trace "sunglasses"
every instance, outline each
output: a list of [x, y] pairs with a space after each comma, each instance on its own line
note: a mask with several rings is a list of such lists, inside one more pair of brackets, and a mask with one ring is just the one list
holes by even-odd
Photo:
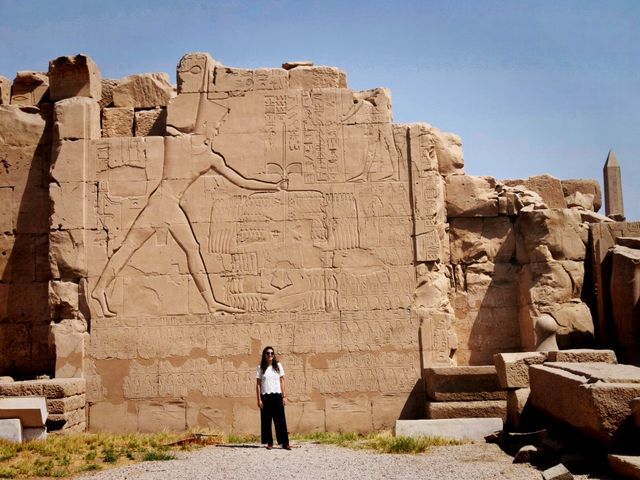
[[272, 351], [270, 352], [265, 352], [265, 355], [269, 356], [273, 356], [276, 354]]

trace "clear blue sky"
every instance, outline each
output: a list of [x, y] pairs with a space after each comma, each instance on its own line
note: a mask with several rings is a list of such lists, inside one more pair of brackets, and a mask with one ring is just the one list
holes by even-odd
[[335, 65], [347, 71], [350, 88], [361, 89], [384, 86], [392, 90], [395, 122], [424, 121], [463, 137], [467, 174], [519, 178], [547, 172], [561, 178], [602, 178], [602, 167], [609, 149], [613, 148], [622, 167], [626, 218], [640, 221], [640, 0], [593, 0], [359, 1], [248, 0], [211, 1], [15, 0], [0, 0], [0, 74], [13, 78], [17, 70], [47, 70], [48, 61], [58, 56], [83, 52], [93, 57], [105, 78], [118, 78], [133, 73], [163, 71], [174, 77], [176, 62], [188, 51], [207, 51], [224, 64], [241, 67], [278, 66], [285, 60], [310, 59], [318, 64]]

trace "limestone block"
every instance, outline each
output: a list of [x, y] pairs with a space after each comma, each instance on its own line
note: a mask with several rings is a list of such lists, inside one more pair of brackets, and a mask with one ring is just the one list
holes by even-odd
[[613, 472], [623, 477], [633, 479], [640, 479], [640, 456], [619, 455], [615, 454], [609, 454], [608, 456], [609, 464]]
[[91, 403], [88, 406], [89, 431], [94, 432], [112, 432], [125, 433], [137, 431], [137, 416], [135, 406], [132, 409], [127, 402], [115, 403], [103, 402]]
[[528, 189], [523, 185], [508, 186], [503, 183], [499, 183], [495, 186], [498, 193], [498, 209], [500, 215], [507, 215], [511, 216], [516, 215], [522, 210], [526, 211], [544, 209], [548, 208], [539, 194], [533, 191]]
[[461, 366], [459, 367], [433, 367], [424, 369], [423, 378], [426, 386], [427, 398], [436, 401], [498, 400], [506, 399], [506, 392], [502, 391], [498, 381], [495, 366]]
[[50, 414], [46, 425], [52, 430], [67, 430], [71, 427], [86, 423], [86, 412], [84, 408], [82, 408], [59, 414]]
[[617, 237], [615, 240], [616, 245], [622, 246], [625, 247], [632, 249], [640, 249], [640, 238], [636, 237]]
[[313, 402], [296, 402], [289, 402], [286, 409], [287, 424], [289, 431], [298, 433], [309, 432], [324, 431], [325, 426], [325, 414], [324, 409], [320, 408]]
[[36, 441], [43, 441], [47, 439], [47, 427], [45, 426], [43, 427], [29, 427], [23, 429], [23, 442]]
[[346, 397], [327, 398], [325, 410], [326, 420], [326, 431], [332, 431], [355, 432], [368, 432], [373, 428], [371, 408], [371, 401], [364, 395], [358, 395], [352, 398]]
[[555, 305], [570, 302], [573, 297], [573, 285], [570, 276], [559, 261], [551, 263], [532, 263], [523, 265], [520, 277], [520, 305], [530, 304], [541, 305]]
[[254, 90], [282, 90], [288, 88], [288, 74], [285, 69], [271, 68], [261, 68], [259, 69], [255, 69], [253, 73], [254, 86]]
[[507, 394], [507, 408], [506, 425], [513, 429], [517, 429], [520, 424], [520, 420], [527, 404], [530, 393], [530, 388], [519, 388], [514, 390], [509, 390]]
[[454, 318], [453, 314], [430, 310], [422, 309], [418, 311], [421, 321], [419, 332], [422, 348], [421, 347], [423, 365], [436, 366], [449, 366], [453, 365], [452, 359], [455, 352], [458, 347], [458, 341], [453, 323]]
[[508, 186], [515, 186], [522, 185], [527, 189], [539, 194], [545, 204], [550, 208], [567, 208], [564, 197], [562, 181], [550, 175], [546, 174], [544, 175], [530, 177], [525, 180], [520, 179], [516, 180], [504, 180], [503, 183]]
[[51, 329], [56, 355], [56, 378], [80, 378], [84, 377], [84, 367], [85, 345], [88, 335], [86, 332], [86, 328], [82, 329], [82, 322], [77, 321], [73, 322], [64, 321], [64, 322], [52, 325]]
[[233, 420], [231, 427], [232, 431], [238, 431], [245, 432], [256, 435], [260, 434], [260, 425], [254, 421], [259, 414], [255, 405], [255, 400], [252, 402], [253, 408], [247, 404], [238, 402], [234, 402], [232, 410]]
[[19, 419], [23, 427], [43, 427], [47, 419], [47, 415], [46, 398], [39, 396], [26, 396], [24, 397], [10, 397], [0, 398], [0, 419], [10, 419], [15, 418]]
[[135, 112], [135, 137], [150, 136], [164, 136], [166, 132], [167, 109], [163, 108], [155, 108], [157, 109], [145, 110], [140, 110]]
[[49, 300], [51, 316], [53, 320], [71, 319], [76, 317], [78, 313], [78, 283], [70, 281], [52, 280], [49, 283]]
[[134, 119], [134, 109], [130, 107], [111, 107], [102, 109], [102, 132], [104, 137], [130, 137], [133, 135]]
[[517, 284], [521, 270], [519, 266], [508, 263], [497, 263], [486, 262], [467, 265], [464, 269], [464, 289], [466, 290], [468, 305], [471, 310], [480, 310], [488, 308], [511, 308], [517, 303], [518, 295]]
[[567, 209], [549, 209], [545, 210], [524, 211], [520, 213], [516, 222], [516, 255], [519, 263], [542, 262], [554, 260], [584, 260], [586, 251], [587, 236], [578, 211]]
[[[552, 316], [558, 325], [557, 333], [559, 345], [564, 347], [572, 345], [571, 337], [576, 337], [573, 345], [580, 344], [583, 339], [588, 345], [594, 336], [594, 325], [590, 310], [587, 305], [578, 299], [573, 299], [569, 302], [553, 306], [547, 312]], [[563, 335], [567, 337], [566, 341], [562, 339]]]
[[[436, 146], [437, 139], [436, 137], [437, 129], [426, 123], [409, 124], [407, 129], [409, 146], [409, 156], [411, 160], [411, 168], [414, 184], [417, 178], [431, 177], [433, 173], [438, 172], [438, 162]], [[441, 194], [444, 198], [444, 189]]]
[[29, 71], [18, 71], [12, 86], [11, 105], [32, 106], [48, 101], [49, 83], [49, 79], [45, 73]]
[[242, 69], [224, 66], [216, 66], [215, 71], [215, 91], [224, 92], [245, 92], [253, 90], [254, 86], [254, 74], [253, 70]]
[[455, 264], [464, 264], [487, 261], [494, 262], [510, 262], [515, 253], [515, 236], [512, 222], [509, 217], [494, 217], [490, 218], [452, 218], [450, 225], [451, 255], [451, 262]]
[[53, 279], [87, 277], [87, 272], [85, 242], [85, 230], [56, 230], [50, 232], [49, 239], [49, 263]]
[[11, 97], [11, 80], [3, 76], [0, 76], [0, 105], [9, 105]]
[[637, 363], [640, 358], [640, 303], [640, 249], [630, 248], [625, 246], [617, 245], [612, 250], [612, 265], [610, 291], [613, 317], [617, 339], [623, 358], [628, 362]]
[[113, 90], [113, 102], [116, 107], [150, 108], [159, 107], [166, 107], [173, 94], [173, 88], [170, 82], [169, 76], [165, 73], [147, 73], [145, 74], [131, 75], [120, 80], [118, 84]]
[[186, 428], [186, 406], [184, 401], [176, 399], [174, 400], [144, 400], [137, 402], [138, 432], [156, 432], [159, 430], [165, 430], [183, 432]]
[[490, 177], [482, 177], [462, 175], [452, 175], [446, 178], [446, 202], [447, 216], [451, 218], [460, 217], [493, 217], [498, 216], [498, 195], [496, 191], [496, 182], [494, 178]]
[[91, 228], [91, 225], [86, 225], [86, 221], [84, 208], [78, 208], [84, 204], [86, 198], [87, 185], [81, 182], [66, 182], [57, 184], [51, 183], [49, 193], [51, 201], [52, 209], [50, 217], [50, 227], [53, 229], [72, 230], [76, 230], [84, 228]]
[[440, 437], [454, 440], [479, 441], [483, 441], [486, 436], [502, 430], [503, 426], [503, 422], [501, 418], [458, 418], [456, 419], [416, 420], [397, 420], [394, 433], [397, 436], [405, 436], [414, 438], [425, 437]]
[[505, 389], [524, 388], [529, 387], [529, 365], [541, 364], [545, 361], [548, 354], [540, 352], [519, 352], [517, 353], [499, 353], [494, 355], [494, 359], [497, 375], [501, 388]]
[[492, 418], [497, 417], [502, 419], [506, 419], [506, 400], [480, 400], [478, 401], [450, 401], [426, 402], [426, 417], [430, 419], [474, 418]]
[[0, 418], [0, 439], [6, 440], [12, 442], [19, 443], [23, 443], [23, 428], [21, 422], [19, 418]]
[[0, 384], [0, 397], [25, 396], [43, 396], [48, 399], [57, 398], [61, 398], [75, 395], [84, 394], [86, 389], [86, 381], [81, 378], [60, 378], [62, 379], [38, 380], [31, 380]]
[[614, 350], [580, 349], [569, 349], [550, 352], [547, 352], [547, 357], [546, 361], [551, 362], [565, 362], [588, 363], [593, 363], [593, 362], [614, 364], [618, 363]]
[[565, 466], [561, 464], [559, 464], [547, 469], [542, 472], [543, 480], [573, 480], [573, 476]]
[[102, 92], [101, 98], [99, 102], [101, 109], [113, 106], [113, 89], [118, 85], [119, 81], [111, 79], [101, 79], [101, 88]]
[[61, 414], [75, 410], [85, 408], [86, 404], [86, 394], [81, 394], [79, 395], [75, 395], [68, 397], [56, 399], [47, 399], [47, 409], [50, 414]]
[[177, 67], [177, 91], [178, 95], [189, 93], [198, 93], [207, 91], [207, 84], [209, 77], [213, 77], [214, 67], [219, 64], [208, 53], [198, 52], [186, 53], [181, 59]]
[[59, 57], [49, 62], [49, 69], [48, 73], [50, 84], [50, 97], [52, 101], [56, 101], [76, 96], [81, 97], [89, 97], [97, 101], [101, 101], [102, 93], [101, 76], [98, 68], [91, 58], [82, 54], [71, 56], [65, 56]]
[[[390, 124], [392, 120], [391, 113], [391, 94], [389, 90], [384, 88], [377, 88], [375, 89], [356, 92], [346, 91], [343, 95], [343, 100], [344, 104], [342, 115], [338, 120], [343, 124], [347, 125], [368, 124]], [[378, 135], [380, 139], [386, 142], [392, 142], [388, 128], [382, 133]], [[370, 127], [368, 131], [364, 130], [370, 135], [374, 130]], [[351, 107], [347, 109], [350, 103]]]
[[444, 133], [436, 130], [435, 135], [435, 149], [437, 160], [439, 173], [444, 176], [451, 175], [464, 175], [464, 158], [461, 138], [457, 135], [452, 133]]
[[[0, 131], [2, 132], [3, 144], [9, 146], [34, 148], [45, 136], [47, 125], [47, 118], [42, 112], [38, 112], [31, 110], [26, 111], [12, 105], [0, 105]], [[4, 173], [0, 180], [1, 182], [5, 180], [6, 169], [3, 169]]]
[[54, 117], [57, 136], [59, 140], [91, 139], [97, 139], [101, 137], [100, 120], [100, 108], [98, 103], [94, 99], [82, 97], [72, 97], [56, 102], [54, 108]]
[[594, 199], [594, 194], [584, 194], [580, 192], [577, 192], [565, 197], [565, 201], [568, 208], [577, 208], [592, 211], [594, 210], [594, 205], [593, 207]]
[[300, 66], [288, 71], [289, 75], [289, 87], [307, 90], [319, 88], [340, 88], [346, 86], [346, 74], [337, 68], [324, 66], [314, 66], [308, 67], [304, 66]]
[[533, 407], [608, 445], [613, 444], [624, 432], [620, 430], [631, 414], [630, 401], [640, 394], [640, 368], [635, 366], [603, 363], [559, 363], [531, 366], [530, 371], [531, 394], [530, 401]]
[[441, 267], [435, 266], [430, 268], [425, 266], [418, 269], [418, 284], [415, 295], [415, 306], [419, 308], [444, 310], [449, 303], [448, 295], [450, 288], [450, 280], [445, 269]]

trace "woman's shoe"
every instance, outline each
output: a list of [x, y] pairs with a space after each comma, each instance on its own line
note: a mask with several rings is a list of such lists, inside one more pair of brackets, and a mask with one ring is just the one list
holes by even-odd
[[286, 445], [282, 447], [282, 448], [286, 450], [290, 450], [292, 449], [291, 445]]
[[273, 446], [272, 444], [268, 444], [265, 448], [268, 450], [270, 450], [274, 447]]

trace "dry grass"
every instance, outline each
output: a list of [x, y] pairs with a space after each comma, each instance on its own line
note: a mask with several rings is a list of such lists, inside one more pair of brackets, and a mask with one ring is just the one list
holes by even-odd
[[100, 470], [142, 461], [174, 460], [176, 451], [195, 448], [205, 445], [220, 443], [225, 439], [222, 435], [198, 433], [179, 434], [162, 432], [153, 434], [125, 434], [121, 435], [99, 434], [86, 434], [49, 436], [47, 440], [17, 444], [0, 440], [0, 478], [67, 477], [81, 472]]

